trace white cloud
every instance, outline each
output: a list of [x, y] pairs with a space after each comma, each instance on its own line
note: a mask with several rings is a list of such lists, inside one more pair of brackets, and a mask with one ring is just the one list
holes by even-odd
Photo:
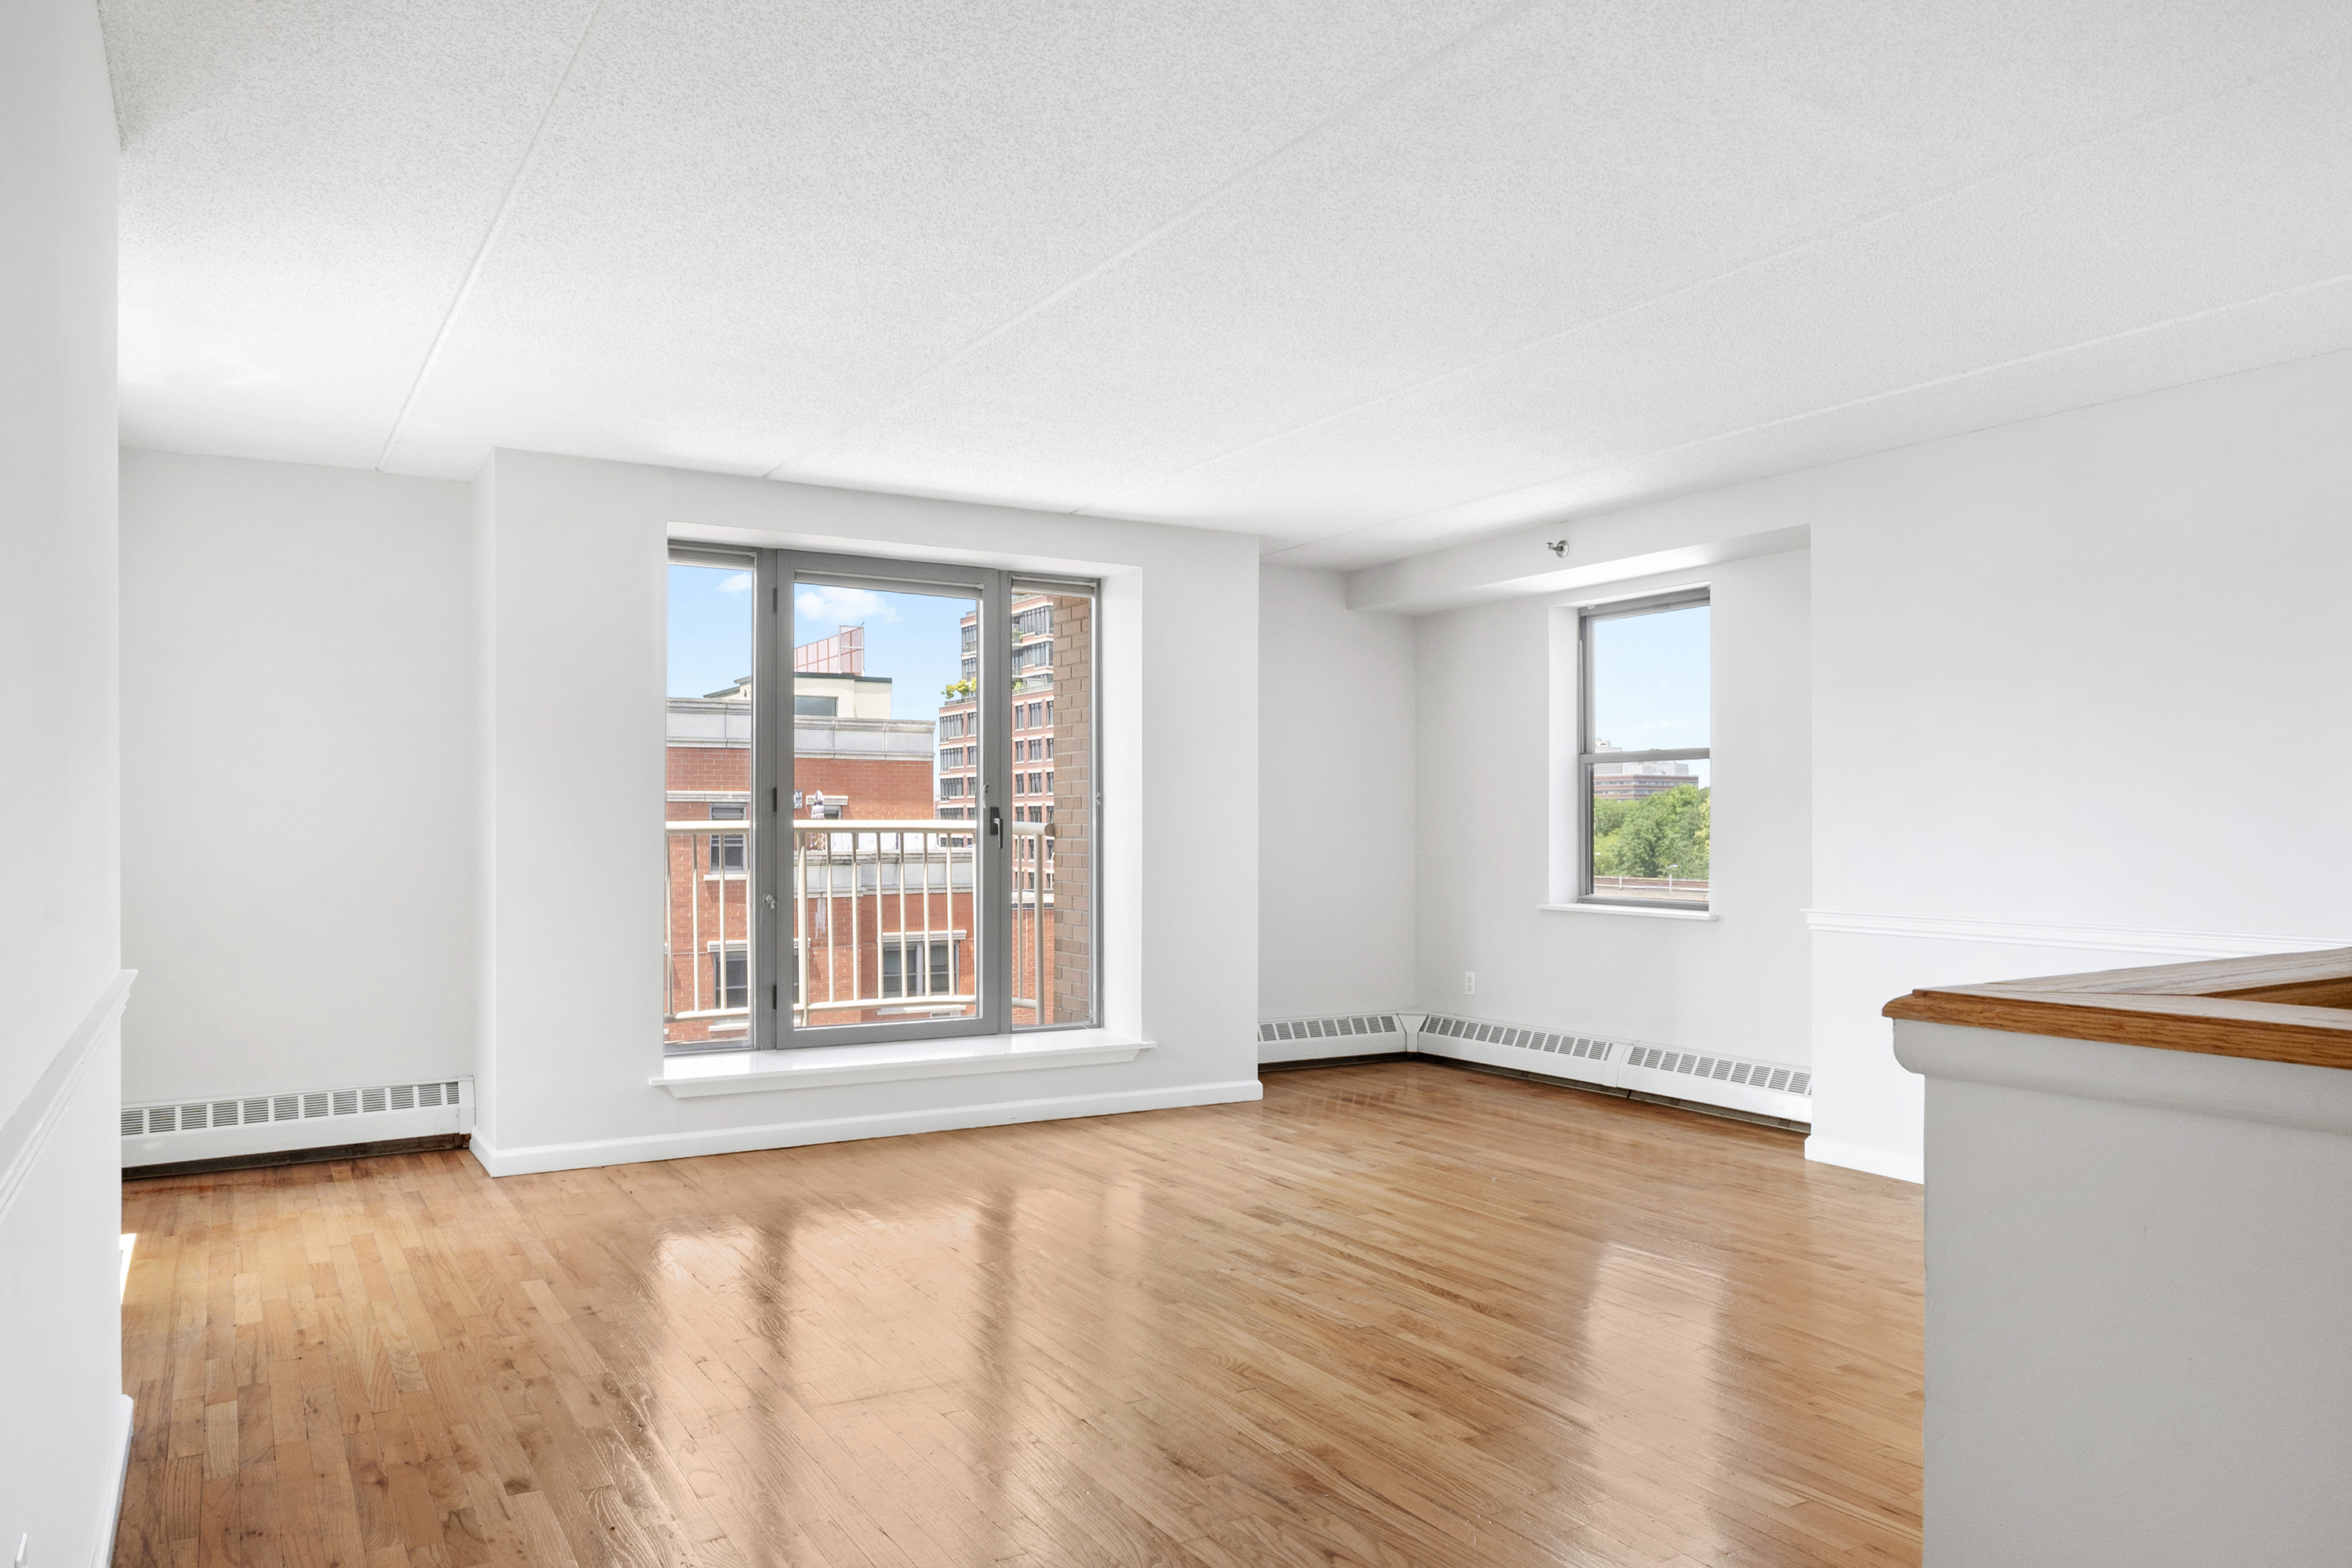
[[717, 592], [730, 594], [745, 593], [754, 586], [754, 575], [750, 573], [735, 573], [724, 578], [717, 586]]
[[828, 586], [810, 586], [800, 589], [795, 597], [796, 615], [810, 625], [801, 627], [796, 634], [803, 638], [826, 634], [818, 628], [872, 621], [894, 622], [899, 617], [880, 594], [869, 590]]

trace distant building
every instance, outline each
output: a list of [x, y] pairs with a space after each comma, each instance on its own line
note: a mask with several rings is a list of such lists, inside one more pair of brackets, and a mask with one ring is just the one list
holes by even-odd
[[[929, 820], [933, 811], [934, 721], [891, 718], [892, 680], [864, 674], [864, 628], [846, 628], [795, 649], [793, 813], [796, 820]], [[671, 1044], [717, 1044], [740, 1038], [749, 1025], [748, 834], [716, 825], [711, 831], [666, 830], [669, 858], [665, 1040]], [[668, 822], [743, 823], [750, 803], [753, 679], [747, 675], [727, 689], [667, 700], [666, 816]], [[891, 937], [900, 909], [868, 912], [863, 926], [847, 906], [858, 900], [818, 899], [813, 915], [823, 931], [833, 920], [829, 903], [840, 901], [845, 928], [860, 931], [856, 943], [825, 943], [826, 962], [844, 972], [829, 985], [813, 974], [813, 995], [855, 997], [873, 989], [868, 979], [895, 975], [908, 957]], [[959, 939], [940, 942], [940, 966], [950, 973], [969, 973], [961, 933], [970, 927], [968, 882], [940, 920]], [[813, 1010], [806, 1023], [871, 1021], [882, 996], [866, 1005]]]
[[[1686, 762], [1651, 762], [1615, 763], [1602, 763], [1594, 764], [1592, 788], [1594, 801], [1618, 800], [1637, 801], [1685, 785], [1698, 787], [1700, 780]], [[1602, 752], [1616, 750], [1602, 742], [1597, 749]]]

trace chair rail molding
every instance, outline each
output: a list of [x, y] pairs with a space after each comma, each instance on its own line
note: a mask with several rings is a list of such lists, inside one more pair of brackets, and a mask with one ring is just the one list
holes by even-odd
[[2179, 929], [2042, 923], [1978, 919], [1817, 910], [1804, 910], [1809, 929], [1817, 932], [2133, 953], [2181, 958], [2220, 958], [2291, 953], [2352, 944], [2343, 938], [2187, 931]]
[[0, 1124], [0, 1219], [5, 1219], [74, 1093], [96, 1057], [100, 1043], [112, 1037], [112, 1030], [123, 1009], [137, 971], [123, 969], [111, 979], [18, 1105]]

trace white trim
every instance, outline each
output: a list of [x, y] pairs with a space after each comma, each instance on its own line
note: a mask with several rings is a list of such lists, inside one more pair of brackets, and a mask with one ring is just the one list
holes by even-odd
[[2184, 1112], [2352, 1136], [2352, 1073], [2335, 1068], [1920, 1022], [1898, 1019], [1894, 1029], [1894, 1054], [1904, 1068], [1927, 1079], [1931, 1105], [1939, 1083], [1958, 1082]]
[[694, 1053], [666, 1058], [663, 1070], [647, 1082], [682, 1099], [1128, 1062], [1155, 1045], [1097, 1028], [752, 1051]]
[[1804, 1142], [1805, 1159], [1904, 1181], [1916, 1184], [1924, 1184], [1923, 1158], [1827, 1139], [1818, 1134], [1811, 1134]]
[[138, 972], [126, 969], [117, 972], [18, 1105], [0, 1125], [0, 1219], [4, 1221], [77, 1089], [96, 1057], [100, 1043], [116, 1037], [114, 1030]]
[[112, 1559], [127, 1483], [127, 1471], [133, 1435], [134, 1401], [130, 1395], [117, 1394], [113, 1433], [108, 1451], [114, 1460], [110, 1468], [114, 1482], [104, 1493], [104, 1512], [98, 1523], [91, 1568], [109, 1568]]
[[1567, 903], [1539, 903], [1537, 907], [1539, 911], [1549, 912], [1633, 916], [1638, 918], [1710, 921], [1720, 920], [1716, 910], [1665, 908], [1647, 908], [1627, 904], [1570, 902]]
[[1254, 1076], [1244, 1079], [1087, 1095], [1055, 1097], [861, 1116], [829, 1118], [499, 1150], [476, 1134], [470, 1151], [492, 1177], [541, 1173], [1052, 1120], [1261, 1100], [1263, 1088]]
[[2054, 924], [1814, 910], [1803, 910], [1810, 929], [1815, 931], [2133, 953], [2189, 959], [2263, 955], [2299, 952], [2351, 945], [2343, 939], [2188, 931], [2171, 929]]

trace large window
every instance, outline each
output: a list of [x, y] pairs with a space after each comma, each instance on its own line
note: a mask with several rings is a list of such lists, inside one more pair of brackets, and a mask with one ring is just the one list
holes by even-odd
[[1577, 787], [1582, 862], [1579, 902], [1706, 910], [1711, 888], [1711, 749], [1710, 604], [1704, 589], [1584, 610], [1580, 618], [1580, 722]]
[[670, 858], [665, 1045], [670, 1050], [764, 1048], [1092, 1025], [1097, 1017], [1094, 586], [981, 569], [794, 552], [678, 545], [672, 550], [667, 834]]

